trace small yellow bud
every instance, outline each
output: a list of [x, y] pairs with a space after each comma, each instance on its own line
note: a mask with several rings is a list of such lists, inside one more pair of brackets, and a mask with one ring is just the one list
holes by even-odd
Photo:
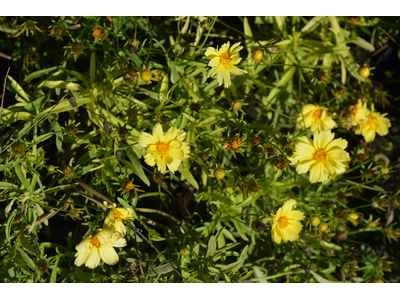
[[325, 222], [321, 222], [319, 225], [319, 229], [321, 232], [325, 232], [328, 228], [328, 224]]
[[221, 168], [217, 168], [219, 169], [216, 169], [214, 173], [215, 177], [219, 180], [224, 178], [226, 174], [225, 170]]
[[363, 77], [364, 78], [368, 78], [370, 75], [370, 69], [366, 67], [364, 67], [359, 70], [359, 75]]
[[317, 216], [312, 216], [314, 217], [310, 218], [310, 222], [312, 226], [317, 227], [320, 223], [320, 218]]
[[258, 60], [258, 61], [262, 60], [264, 55], [263, 56], [263, 51], [259, 49], [258, 49], [254, 51], [252, 55], [253, 59]]
[[151, 72], [147, 70], [145, 70], [141, 72], [141, 76], [142, 80], [146, 81], [150, 81], [152, 77], [152, 76]]

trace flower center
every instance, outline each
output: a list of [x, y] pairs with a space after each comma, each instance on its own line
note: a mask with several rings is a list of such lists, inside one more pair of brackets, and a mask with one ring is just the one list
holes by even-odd
[[113, 214], [115, 221], [120, 222], [121, 220], [122, 213], [120, 211], [116, 210], [113, 212]]
[[230, 59], [231, 59], [229, 54], [230, 53], [226, 52], [222, 54], [220, 58], [221, 63], [224, 65], [226, 65], [230, 63]]
[[97, 248], [100, 248], [101, 247], [101, 243], [100, 242], [96, 237], [93, 237], [90, 242], [91, 242], [91, 244]]
[[368, 123], [367, 124], [372, 126], [373, 125], [375, 124], [375, 119], [373, 117], [369, 116], [367, 116], [368, 120]]
[[280, 217], [279, 217], [278, 221], [278, 225], [282, 228], [286, 228], [289, 224], [288, 218], [286, 216], [282, 216]]
[[317, 162], [325, 162], [327, 159], [327, 154], [325, 150], [323, 149], [321, 150], [316, 151], [316, 152], [313, 157]]
[[169, 144], [167, 144], [162, 142], [158, 142], [157, 145], [157, 150], [159, 154], [163, 155], [167, 155], [169, 151]]
[[316, 120], [320, 120], [322, 115], [322, 109], [317, 109], [313, 112], [312, 117], [312, 118]]

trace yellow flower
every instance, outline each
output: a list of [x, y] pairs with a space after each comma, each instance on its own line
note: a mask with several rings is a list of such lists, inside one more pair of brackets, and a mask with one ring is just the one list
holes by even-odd
[[225, 43], [219, 50], [212, 47], [208, 47], [205, 53], [206, 58], [210, 60], [209, 64], [208, 64], [211, 68], [207, 74], [207, 77], [212, 77], [216, 74], [219, 85], [220, 87], [224, 81], [224, 87], [227, 88], [231, 85], [231, 81], [230, 74], [238, 75], [242, 75], [248, 72], [240, 69], [235, 66], [241, 61], [241, 57], [239, 55], [239, 51], [243, 48], [239, 42], [230, 47], [230, 42]]
[[327, 108], [322, 106], [310, 104], [307, 104], [302, 106], [302, 115], [299, 116], [297, 120], [298, 124], [302, 127], [305, 125], [306, 129], [310, 127], [311, 131], [321, 130], [321, 131], [325, 130], [329, 130], [336, 126], [336, 122], [332, 119], [332, 115], [329, 113]]
[[109, 230], [101, 230], [94, 236], [90, 236], [85, 239], [79, 244], [75, 247], [77, 251], [75, 255], [75, 265], [80, 266], [84, 264], [87, 268], [93, 269], [98, 266], [101, 258], [107, 265], [115, 265], [119, 261], [119, 257], [114, 248], [112, 247], [122, 247], [126, 246], [126, 241], [118, 231], [114, 233]]
[[356, 134], [362, 134], [366, 142], [372, 142], [375, 138], [377, 132], [380, 136], [384, 136], [388, 134], [388, 130], [391, 125], [390, 120], [384, 116], [387, 114], [382, 114], [382, 115], [378, 112], [374, 112], [374, 107], [372, 107], [372, 111], [371, 110], [370, 115], [367, 116], [368, 121], [358, 126], [355, 131]]
[[190, 152], [190, 148], [187, 143], [183, 141], [186, 135], [184, 131], [173, 126], [164, 134], [161, 124], [158, 123], [154, 126], [152, 135], [144, 132], [139, 135], [139, 144], [146, 149], [145, 161], [148, 165], [153, 166], [157, 164], [159, 172], [166, 173], [166, 166], [173, 173], [177, 170], [182, 160], [188, 157]]
[[129, 208], [116, 208], [116, 204], [111, 205], [107, 206], [111, 209], [104, 222], [104, 224], [103, 228], [109, 230], [113, 230], [115, 227], [115, 231], [116, 231], [123, 234], [124, 235], [126, 234], [126, 230], [125, 226], [122, 221], [123, 220], [133, 219], [133, 213], [134, 215], [133, 209]]
[[296, 171], [300, 174], [306, 174], [310, 169], [310, 182], [313, 183], [326, 181], [329, 177], [334, 179], [339, 174], [345, 172], [345, 162], [349, 160], [349, 154], [344, 150], [347, 146], [347, 141], [340, 138], [338, 139], [334, 139], [334, 134], [330, 131], [323, 131], [319, 132], [317, 131], [314, 135], [314, 139], [312, 140], [305, 136], [298, 138], [296, 142], [296, 149], [291, 159], [293, 163], [298, 165]]
[[355, 126], [368, 122], [368, 116], [370, 115], [370, 111], [367, 107], [365, 102], [364, 104], [361, 99], [359, 99], [357, 104], [350, 106], [349, 110], [350, 116], [350, 122], [352, 126]]
[[292, 199], [285, 201], [282, 207], [278, 209], [276, 215], [272, 214], [269, 220], [273, 222], [271, 233], [272, 238], [276, 243], [280, 244], [282, 239], [285, 243], [291, 241], [296, 241], [299, 237], [299, 233], [302, 229], [303, 225], [299, 222], [305, 218], [305, 217], [303, 212], [293, 209], [296, 208], [296, 201]]

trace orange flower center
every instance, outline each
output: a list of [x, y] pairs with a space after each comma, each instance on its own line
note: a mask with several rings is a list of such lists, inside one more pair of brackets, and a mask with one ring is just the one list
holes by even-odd
[[371, 126], [374, 125], [376, 120], [372, 117], [371, 116], [367, 116], [368, 120], [367, 124]]
[[223, 53], [220, 58], [221, 63], [224, 65], [225, 65], [229, 64], [231, 59], [229, 54], [228, 51], [224, 53]]
[[320, 120], [322, 115], [322, 109], [317, 109], [313, 112], [312, 117], [312, 118], [316, 120]]
[[121, 221], [122, 213], [119, 211], [118, 210], [114, 210], [113, 214], [115, 221], [119, 222]]
[[325, 162], [327, 159], [327, 154], [325, 150], [323, 149], [321, 150], [316, 151], [316, 152], [313, 157], [317, 162]]
[[287, 217], [286, 216], [283, 216], [279, 217], [278, 221], [278, 225], [282, 228], [286, 228], [289, 224], [289, 221]]
[[93, 31], [92, 35], [96, 38], [100, 38], [103, 37], [103, 32], [102, 30], [98, 28], [94, 28]]
[[167, 144], [162, 142], [158, 142], [157, 145], [157, 150], [159, 154], [163, 155], [163, 156], [168, 154], [169, 152], [169, 144]]
[[97, 248], [100, 248], [101, 246], [101, 244], [99, 240], [95, 237], [93, 237], [90, 242], [91, 244]]
[[131, 182], [125, 182], [123, 188], [125, 190], [129, 191], [133, 189], [134, 188], [134, 184]]
[[240, 148], [242, 144], [242, 138], [237, 138], [239, 139], [233, 139], [231, 142], [231, 148], [234, 150], [236, 150]]

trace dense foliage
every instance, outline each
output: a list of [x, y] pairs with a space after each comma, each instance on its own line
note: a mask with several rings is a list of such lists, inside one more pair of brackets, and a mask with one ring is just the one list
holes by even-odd
[[1, 117], [0, 192], [0, 277], [1, 282], [389, 282], [398, 282], [400, 271], [400, 192], [399, 82], [399, 23], [395, 18], [349, 17], [21, 17], [0, 17], [1, 78], [7, 78]]

